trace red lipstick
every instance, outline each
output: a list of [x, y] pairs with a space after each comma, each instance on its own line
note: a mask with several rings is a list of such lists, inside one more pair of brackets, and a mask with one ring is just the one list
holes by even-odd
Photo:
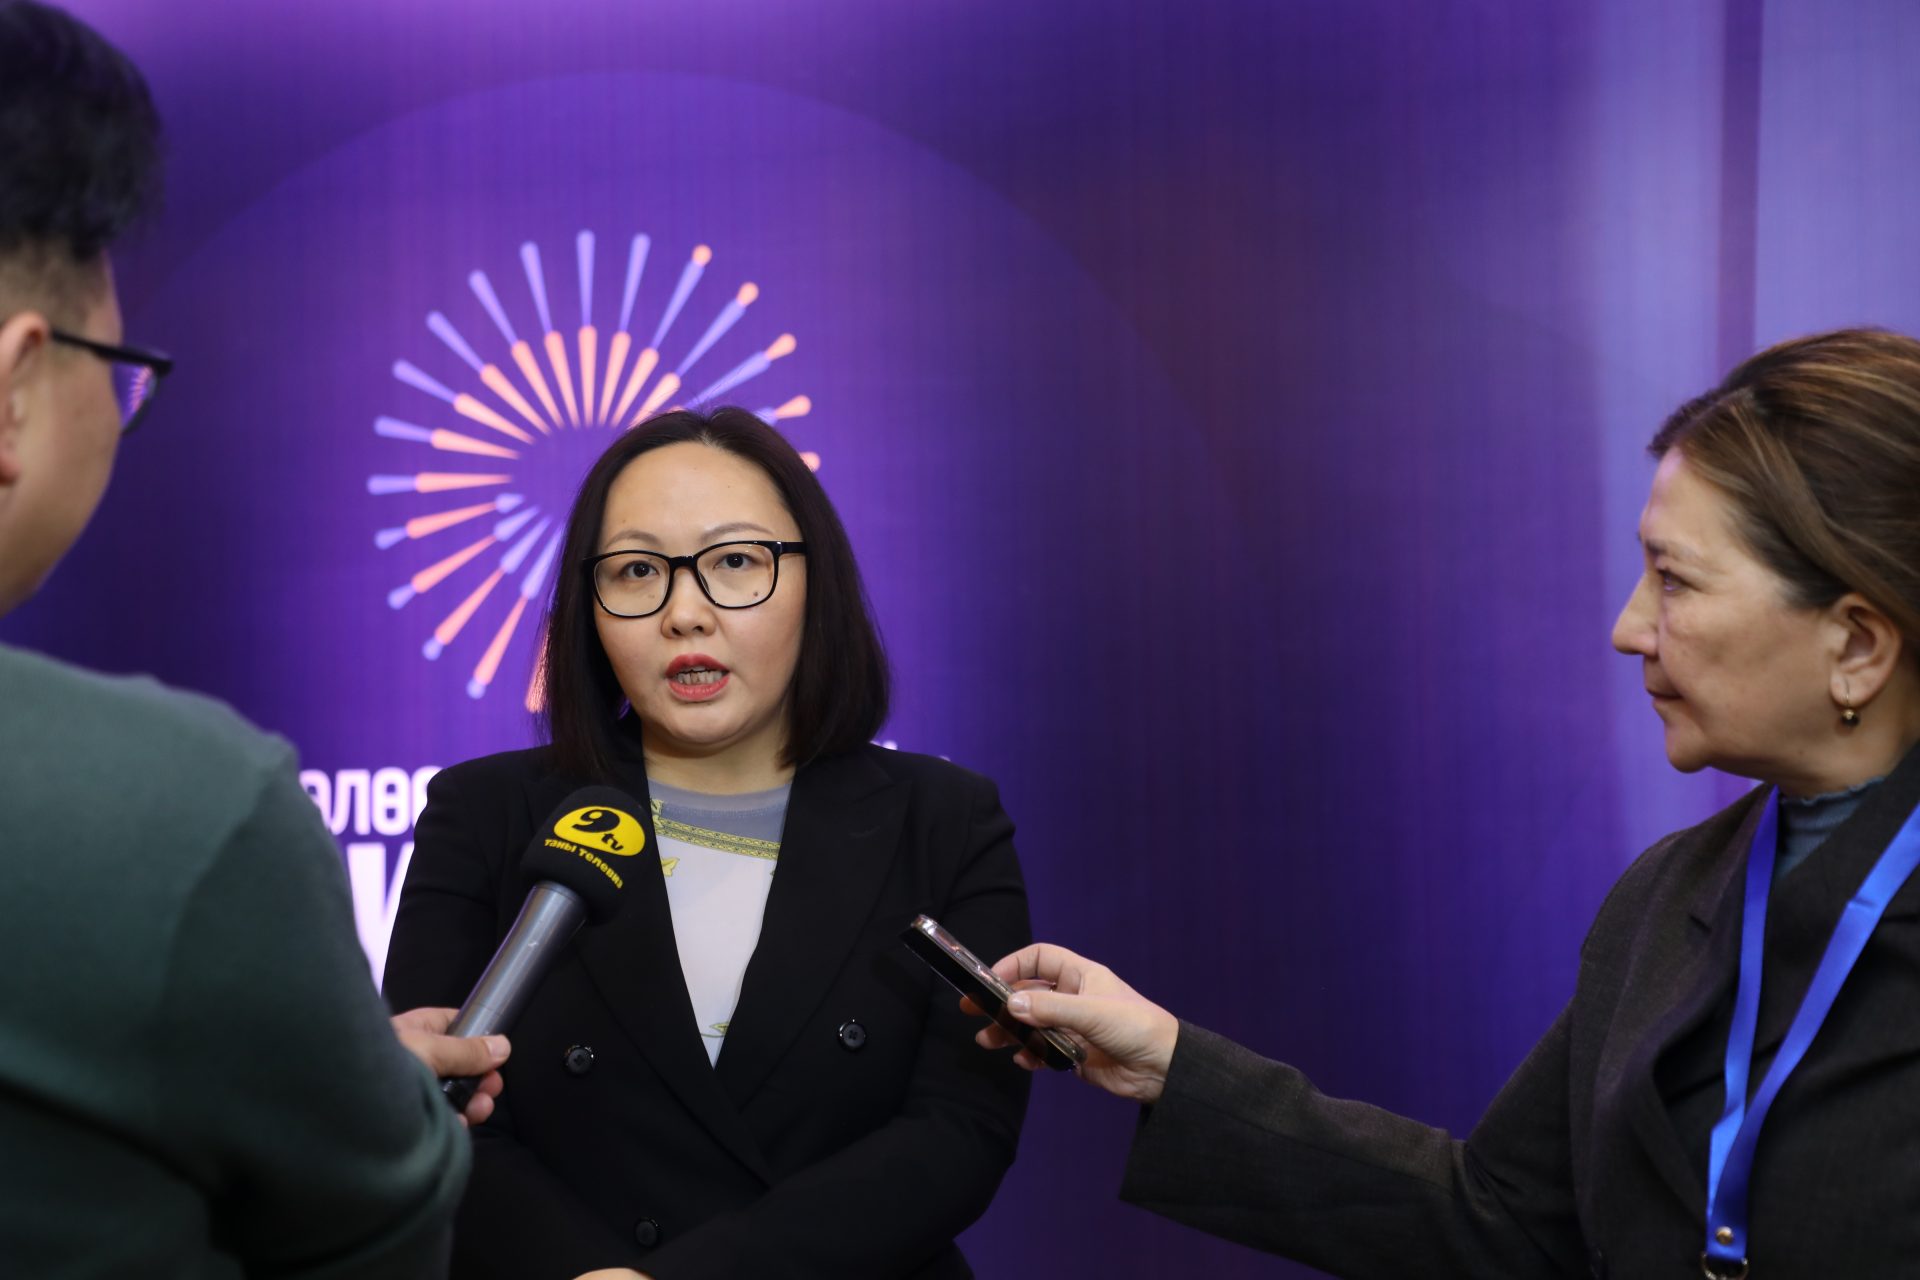
[[669, 691], [678, 699], [690, 702], [703, 702], [718, 696], [729, 683], [729, 669], [709, 656], [696, 653], [677, 656], [667, 666], [665, 676]]

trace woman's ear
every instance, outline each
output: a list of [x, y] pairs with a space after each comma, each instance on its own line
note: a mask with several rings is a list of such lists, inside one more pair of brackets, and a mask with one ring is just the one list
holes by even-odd
[[1827, 615], [1835, 635], [1834, 658], [1830, 675], [1830, 695], [1840, 707], [1864, 707], [1880, 694], [1906, 657], [1905, 637], [1891, 618], [1863, 595], [1849, 592], [1827, 608]]

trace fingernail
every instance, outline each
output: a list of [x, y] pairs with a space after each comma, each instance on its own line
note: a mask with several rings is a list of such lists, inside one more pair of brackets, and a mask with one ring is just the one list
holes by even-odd
[[1007, 1009], [1016, 1014], [1025, 1014], [1029, 1012], [1030, 1004], [1030, 998], [1025, 991], [1016, 991], [1009, 995], [1007, 1002]]
[[487, 1047], [492, 1058], [496, 1062], [505, 1060], [508, 1056], [511, 1047], [505, 1036], [486, 1036]]

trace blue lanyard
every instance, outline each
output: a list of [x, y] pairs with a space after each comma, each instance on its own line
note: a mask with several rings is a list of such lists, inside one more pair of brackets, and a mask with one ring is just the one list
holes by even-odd
[[1750, 1178], [1758, 1136], [1774, 1097], [1808, 1050], [1890, 900], [1920, 863], [1920, 808], [1910, 816], [1847, 905], [1778, 1052], [1748, 1106], [1747, 1093], [1759, 1006], [1767, 907], [1777, 849], [1778, 791], [1768, 797], [1748, 857], [1738, 987], [1725, 1061], [1725, 1108], [1711, 1135], [1706, 1246], [1701, 1263], [1705, 1276], [1737, 1279], [1746, 1276]]

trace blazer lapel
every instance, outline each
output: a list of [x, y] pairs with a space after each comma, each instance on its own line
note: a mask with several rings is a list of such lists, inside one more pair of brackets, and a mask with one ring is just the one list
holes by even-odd
[[1748, 849], [1762, 810], [1757, 791], [1731, 833], [1703, 833], [1702, 846], [1679, 856], [1706, 863], [1687, 895], [1688, 919], [1679, 923], [1678, 935], [1637, 958], [1613, 1035], [1627, 1050], [1622, 1089], [1631, 1131], [1669, 1188], [1697, 1215], [1705, 1214], [1705, 1188], [1697, 1177], [1659, 1089], [1656, 1066], [1668, 1049], [1711, 1017], [1737, 977], [1742, 885]]
[[[682, 973], [663, 876], [659, 873], [658, 847], [643, 769], [635, 767], [622, 774], [625, 787], [638, 803], [637, 816], [645, 828], [648, 843], [627, 877], [619, 910], [605, 923], [582, 932], [578, 948], [587, 976], [610, 1011], [667, 1086], [695, 1118], [745, 1166], [770, 1184], [773, 1179], [762, 1152], [716, 1079], [700, 1037]], [[541, 822], [579, 783], [577, 779], [549, 776], [527, 786], [535, 824]]]
[[780, 850], [758, 941], [714, 1073], [735, 1105], [743, 1107], [760, 1087], [830, 989], [871, 914], [897, 848], [910, 794], [909, 784], [898, 783], [861, 755], [852, 754], [810, 764], [795, 775]]

